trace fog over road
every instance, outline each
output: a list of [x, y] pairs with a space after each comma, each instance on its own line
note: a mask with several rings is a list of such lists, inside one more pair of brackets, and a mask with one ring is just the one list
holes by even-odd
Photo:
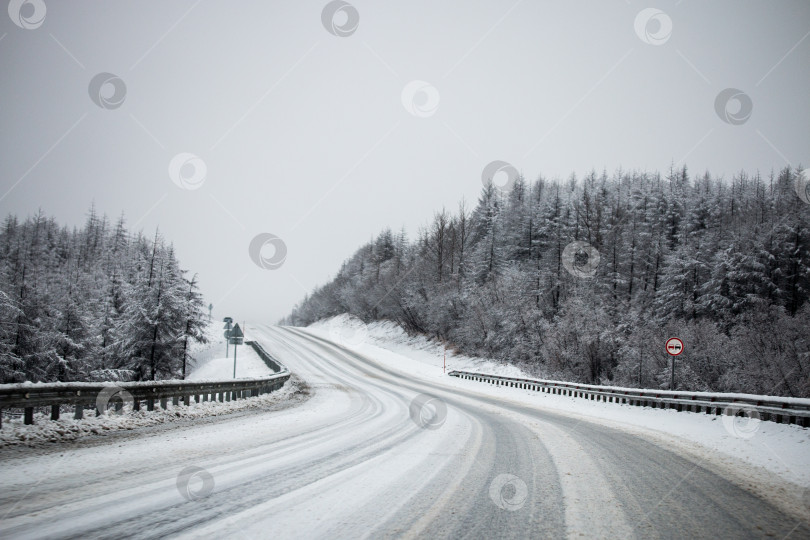
[[[0, 462], [0, 533], [5, 538], [124, 537], [199, 537], [346, 538], [413, 537], [436, 538], [555, 538], [579, 536], [613, 538], [689, 538], [810, 537], [810, 526], [722, 476], [709, 465], [638, 435], [573, 417], [491, 397], [476, 391], [481, 383], [471, 383], [467, 391], [414, 378], [408, 379], [373, 360], [297, 329], [257, 326], [250, 334], [312, 387], [313, 397], [296, 407], [234, 415], [206, 423], [144, 433], [138, 437], [110, 437], [109, 443], [71, 444], [34, 455], [14, 454]], [[183, 497], [178, 475], [188, 466], [204, 469], [192, 477]]]

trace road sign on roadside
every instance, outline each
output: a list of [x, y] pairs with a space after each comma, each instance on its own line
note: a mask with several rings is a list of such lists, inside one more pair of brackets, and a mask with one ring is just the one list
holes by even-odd
[[684, 349], [684, 343], [678, 338], [671, 338], [666, 341], [665, 347], [668, 354], [672, 357], [671, 362], [670, 385], [670, 390], [675, 390], [675, 357], [681, 354]]
[[235, 338], [243, 338], [244, 336], [243, 332], [237, 323], [231, 330], [230, 332], [230, 336], [232, 339]]
[[684, 345], [682, 341], [678, 338], [670, 338], [666, 343], [665, 347], [668, 354], [672, 356], [677, 356], [681, 354], [684, 349]]
[[226, 340], [226, 359], [229, 355], [229, 352], [230, 334], [232, 327], [232, 317], [226, 317], [223, 319], [225, 323], [223, 327], [225, 329], [224, 336]]
[[236, 372], [237, 352], [236, 345], [243, 345], [243, 339], [244, 335], [243, 332], [237, 323], [229, 332], [229, 337], [228, 342], [234, 345], [234, 366], [233, 377], [236, 378]]

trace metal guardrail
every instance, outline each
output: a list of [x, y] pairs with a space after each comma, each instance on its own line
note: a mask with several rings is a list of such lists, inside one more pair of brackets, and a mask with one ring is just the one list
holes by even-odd
[[286, 367], [275, 359], [268, 353], [264, 349], [257, 341], [245, 341], [245, 344], [251, 346], [257, 354], [265, 363], [270, 369], [277, 373], [287, 369]]
[[803, 427], [810, 427], [810, 399], [786, 398], [771, 396], [759, 396], [736, 394], [652, 390], [620, 388], [535, 379], [517, 378], [454, 370], [447, 375], [482, 382], [598, 401], [635, 406], [674, 409], [678, 411], [734, 416], [741, 414], [751, 417], [755, 416], [761, 420], [792, 424], [796, 424]]
[[[24, 424], [34, 424], [34, 408], [50, 406], [51, 420], [59, 420], [62, 406], [74, 406], [74, 419], [82, 419], [86, 408], [95, 409], [98, 415], [111, 401], [119, 412], [125, 403], [131, 405], [133, 410], [140, 410], [144, 402], [148, 411], [154, 410], [157, 401], [163, 410], [168, 407], [169, 398], [174, 406], [178, 406], [181, 401], [186, 405], [208, 401], [228, 402], [261, 395], [279, 389], [290, 377], [290, 372], [285, 366], [273, 358], [256, 341], [247, 342], [276, 374], [261, 378], [194, 382], [176, 380], [104, 383], [88, 383], [84, 382], [35, 384], [27, 383], [0, 385], [0, 412], [4, 409], [23, 409]], [[0, 414], [0, 428], [2, 428], [2, 415]]]

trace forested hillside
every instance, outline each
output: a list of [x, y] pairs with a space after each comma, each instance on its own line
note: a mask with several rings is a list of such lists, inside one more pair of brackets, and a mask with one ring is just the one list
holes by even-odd
[[680, 337], [686, 345], [676, 364], [677, 389], [733, 391], [810, 397], [810, 207], [796, 195], [797, 170], [788, 168], [764, 177], [743, 172], [726, 179], [703, 175], [691, 179], [685, 167], [665, 174], [618, 171], [611, 176], [593, 173], [582, 179], [518, 181], [507, 191], [487, 183], [474, 209], [440, 210], [414, 241], [387, 229], [347, 260], [334, 279], [300, 303], [285, 322], [299, 326], [346, 311], [366, 321], [385, 319], [397, 321], [410, 331], [426, 333], [448, 342], [465, 353], [503, 359], [544, 377], [594, 383], [649, 387], [668, 387], [669, 369], [664, 344], [668, 337]]
[[127, 233], [123, 217], [114, 226], [91, 209], [84, 228], [70, 230], [40, 213], [21, 222], [13, 215], [6, 219], [0, 232], [0, 382], [102, 380], [149, 380], [184, 376], [186, 352], [191, 341], [204, 341], [203, 328], [208, 318], [195, 278], [188, 279], [178, 265], [173, 249], [156, 233], [153, 239]]

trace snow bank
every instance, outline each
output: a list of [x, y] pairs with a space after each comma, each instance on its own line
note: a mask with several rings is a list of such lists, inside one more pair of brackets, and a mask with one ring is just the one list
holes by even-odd
[[[299, 384], [291, 379], [280, 390], [257, 397], [222, 403], [212, 401], [175, 406], [169, 403], [167, 409], [132, 411], [129, 406], [121, 415], [112, 411], [97, 417], [94, 411], [86, 409], [84, 419], [76, 420], [65, 416], [53, 422], [48, 414], [35, 413], [35, 425], [25, 425], [21, 416], [5, 417], [0, 432], [0, 447], [19, 444], [32, 446], [46, 442], [56, 442], [74, 440], [93, 434], [132, 429], [186, 419], [223, 415], [242, 410], [265, 407], [285, 401], [300, 392]], [[220, 358], [215, 356], [221, 346], [224, 355], [224, 338], [216, 339], [218, 323], [214, 322], [207, 330], [211, 343], [197, 346], [191, 352], [201, 359], [187, 377], [188, 381], [202, 382], [233, 379], [233, 345], [229, 349], [230, 358]], [[238, 346], [237, 359], [237, 378], [260, 378], [270, 376], [273, 372], [250, 346]], [[87, 383], [88, 386], [108, 385], [115, 386], [114, 382], [104, 383]], [[31, 387], [38, 384], [29, 382], [11, 386]], [[175, 383], [179, 381], [156, 381], [157, 385]], [[55, 383], [74, 385], [78, 383]]]
[[85, 410], [85, 417], [80, 420], [64, 417], [52, 422], [48, 414], [36, 413], [34, 425], [24, 425], [21, 416], [4, 422], [0, 434], [0, 447], [20, 444], [32, 446], [47, 442], [61, 442], [80, 439], [85, 436], [123, 430], [128, 430], [181, 420], [223, 415], [249, 409], [263, 408], [289, 400], [301, 392], [300, 383], [291, 378], [277, 391], [259, 396], [230, 402], [216, 402], [212, 401], [175, 406], [169, 402], [166, 410], [156, 408], [154, 411], [133, 411], [128, 406], [120, 415], [112, 412], [96, 417], [94, 411]]
[[445, 350], [444, 344], [421, 335], [410, 336], [396, 323], [389, 321], [372, 322], [367, 325], [357, 317], [346, 314], [315, 322], [306, 328], [314, 333], [350, 348], [358, 347], [367, 344], [380, 346], [390, 351], [402, 354], [409, 360], [436, 367], [442, 368], [446, 351], [446, 370], [474, 371], [502, 376], [529, 378], [528, 374], [513, 365], [490, 359], [485, 359], [457, 354], [451, 349]]
[[[194, 368], [186, 379], [190, 381], [225, 380], [233, 380], [234, 358], [233, 346], [229, 352], [229, 357], [212, 358]], [[268, 367], [251, 346], [244, 345], [237, 348], [236, 361], [236, 378], [260, 378], [269, 376], [275, 373]]]
[[[365, 325], [354, 317], [343, 315], [315, 323], [306, 329], [313, 334], [329, 339], [368, 357], [393, 370], [428, 381], [477, 393], [520, 405], [553, 410], [580, 420], [592, 421], [645, 436], [664, 446], [676, 446], [696, 457], [734, 470], [735, 474], [744, 476], [754, 471], [740, 471], [738, 460], [806, 489], [810, 487], [810, 430], [799, 426], [760, 421], [754, 418], [722, 417], [701, 413], [679, 412], [673, 409], [656, 409], [588, 400], [472, 381], [447, 376], [443, 371], [444, 345], [420, 336], [410, 337], [394, 323], [381, 322]], [[480, 359], [453, 354], [447, 350], [447, 372], [454, 370], [474, 371], [504, 376], [530, 378], [518, 369], [492, 360]]]

